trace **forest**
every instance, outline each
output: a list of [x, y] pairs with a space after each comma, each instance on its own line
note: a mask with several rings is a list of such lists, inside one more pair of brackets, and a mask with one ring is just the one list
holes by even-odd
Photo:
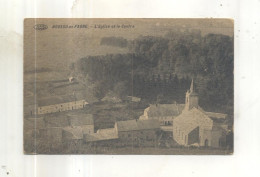
[[192, 77], [194, 80], [196, 91], [200, 97], [199, 105], [206, 110], [227, 113], [233, 115], [233, 95], [234, 69], [233, 36], [228, 36], [220, 34], [211, 34], [201, 35], [200, 31], [179, 32], [178, 30], [169, 32], [163, 36], [140, 36], [133, 40], [125, 40], [122, 38], [107, 38], [102, 40], [102, 45], [110, 44], [120, 47], [128, 47], [130, 53], [124, 54], [111, 54], [99, 56], [88, 56], [80, 59], [71, 65], [74, 75], [87, 85], [92, 88], [93, 94], [99, 100], [103, 98], [107, 93], [112, 92], [120, 98], [130, 95], [136, 96], [141, 98], [149, 103], [184, 103], [185, 93], [189, 88]]

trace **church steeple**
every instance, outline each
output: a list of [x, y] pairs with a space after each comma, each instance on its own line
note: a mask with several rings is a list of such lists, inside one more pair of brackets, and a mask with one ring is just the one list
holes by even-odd
[[192, 78], [190, 89], [186, 92], [185, 110], [189, 110], [193, 108], [193, 107], [198, 108], [198, 95], [199, 94], [195, 93], [194, 86], [194, 82]]
[[192, 80], [190, 88], [190, 92], [193, 92], [194, 87], [193, 84], [193, 77]]

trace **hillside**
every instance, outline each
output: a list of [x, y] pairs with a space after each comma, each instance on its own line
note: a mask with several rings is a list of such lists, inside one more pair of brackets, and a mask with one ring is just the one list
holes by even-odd
[[73, 71], [73, 75], [86, 85], [93, 88], [93, 93], [98, 99], [102, 99], [111, 90], [120, 97], [128, 95], [134, 95], [146, 100], [150, 103], [155, 102], [162, 102], [167, 103], [175, 101], [180, 102], [184, 102], [184, 95], [190, 84], [191, 78], [194, 78], [197, 91], [200, 97], [200, 105], [208, 110], [228, 113], [233, 115], [233, 67], [234, 63], [233, 54], [233, 37], [220, 34], [209, 34], [202, 36], [198, 30], [185, 32], [176, 31], [167, 33], [164, 37], [145, 36], [141, 36], [133, 40], [129, 40], [127, 45], [130, 52], [126, 54], [112, 54], [96, 56], [90, 56], [82, 58], [71, 65], [71, 70]]

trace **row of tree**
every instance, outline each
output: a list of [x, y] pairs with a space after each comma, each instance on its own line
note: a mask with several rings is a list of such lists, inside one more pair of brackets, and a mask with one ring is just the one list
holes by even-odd
[[217, 34], [209, 34], [203, 37], [198, 31], [186, 33], [174, 32], [169, 33], [164, 37], [142, 36], [132, 41], [128, 41], [129, 54], [113, 54], [101, 56], [89, 56], [81, 59], [73, 65], [74, 72], [83, 75], [88, 85], [93, 85], [94, 95], [100, 99], [106, 95], [109, 90], [121, 97], [128, 95], [138, 96], [151, 102], [158, 101], [158, 95], [160, 102], [168, 103], [175, 101], [180, 102], [184, 102], [184, 94], [189, 87], [192, 77], [195, 82], [197, 91], [200, 96], [200, 103], [205, 109], [230, 113], [233, 113], [233, 37]]

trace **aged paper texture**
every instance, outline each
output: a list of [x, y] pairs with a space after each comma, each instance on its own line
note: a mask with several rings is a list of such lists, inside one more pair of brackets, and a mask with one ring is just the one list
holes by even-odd
[[229, 19], [25, 19], [24, 24], [24, 154], [31, 154], [170, 154], [184, 155], [195, 154], [232, 154], [233, 150], [234, 88], [234, 48], [233, 21]]

